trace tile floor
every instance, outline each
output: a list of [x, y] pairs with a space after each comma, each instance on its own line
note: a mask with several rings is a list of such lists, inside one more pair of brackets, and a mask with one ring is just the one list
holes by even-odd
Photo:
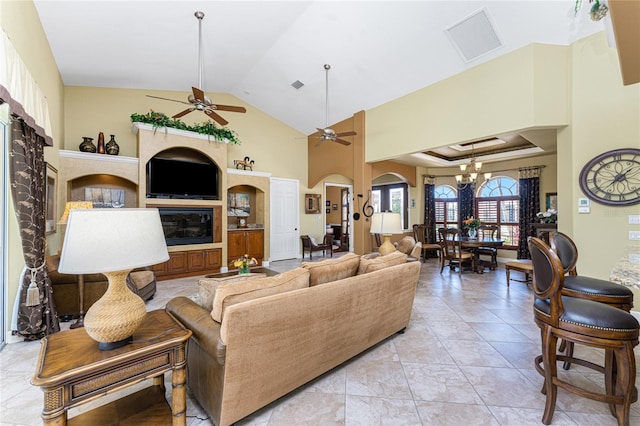
[[[411, 321], [404, 335], [396, 335], [239, 422], [238, 425], [465, 425], [540, 425], [545, 399], [541, 393], [542, 379], [533, 368], [533, 359], [540, 352], [539, 333], [531, 317], [532, 291], [525, 284], [514, 282], [507, 288], [503, 268], [482, 275], [466, 273], [460, 277], [446, 269], [441, 275], [435, 258], [423, 264]], [[0, 353], [0, 425], [41, 425], [42, 392], [30, 384], [40, 347], [38, 341], [8, 344]], [[578, 397], [559, 389], [557, 406], [552, 425], [617, 425], [605, 404]], [[159, 282], [157, 295], [148, 303], [148, 310], [162, 308], [173, 296], [194, 294], [198, 277]], [[579, 366], [568, 372], [560, 370], [577, 382], [601, 389], [603, 385], [599, 375]], [[187, 424], [191, 426], [213, 424], [189, 394]], [[272, 262], [271, 269], [284, 271], [299, 265], [299, 260]], [[636, 402], [632, 407], [631, 425], [640, 425], [640, 405]], [[594, 350], [577, 348], [585, 358], [600, 359], [602, 354]], [[70, 410], [69, 417], [93, 407], [87, 404]], [[120, 397], [121, 393], [102, 398], [101, 403]], [[128, 389], [128, 393], [150, 384], [144, 383]]]

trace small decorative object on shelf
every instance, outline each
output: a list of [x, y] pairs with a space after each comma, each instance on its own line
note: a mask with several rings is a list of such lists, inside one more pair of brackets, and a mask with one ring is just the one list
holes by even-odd
[[97, 153], [101, 154], [105, 154], [105, 149], [104, 134], [105, 133], [101, 132], [99, 134], [97, 146]]
[[555, 223], [557, 220], [557, 210], [555, 209], [548, 209], [547, 211], [543, 212], [539, 212], [535, 215], [540, 221], [540, 223]]
[[111, 134], [109, 142], [108, 141], [106, 145], [106, 153], [110, 155], [118, 155], [119, 151], [119, 146], [116, 141], [115, 139], [115, 135]]
[[83, 141], [79, 146], [79, 150], [82, 152], [96, 153], [97, 149], [95, 145], [92, 141], [93, 141], [93, 138], [87, 137], [83, 137]]
[[238, 268], [238, 274], [246, 274], [250, 273], [250, 267], [259, 264], [255, 258], [250, 258], [247, 253], [245, 255], [233, 261], [233, 266]]
[[478, 219], [473, 217], [463, 220], [463, 224], [467, 229], [468, 227], [468, 237], [471, 238], [475, 238], [477, 234], [477, 230], [481, 225], [482, 227], [482, 222]]
[[234, 160], [234, 166], [238, 169], [242, 168], [243, 170], [247, 170], [247, 168], [252, 171], [252, 168], [254, 164], [254, 160], [250, 160], [250, 156], [246, 156], [245, 158], [244, 156], [244, 160]]

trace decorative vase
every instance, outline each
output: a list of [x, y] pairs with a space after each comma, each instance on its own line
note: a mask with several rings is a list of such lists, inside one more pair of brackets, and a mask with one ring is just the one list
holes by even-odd
[[93, 143], [93, 138], [87, 137], [83, 137], [83, 142], [79, 145], [79, 149], [81, 152], [85, 152], [94, 153], [97, 151], [96, 147]]
[[101, 132], [99, 134], [97, 146], [97, 153], [101, 154], [105, 154], [105, 149], [104, 134], [105, 133]]
[[239, 275], [244, 274], [249, 274], [250, 272], [249, 265], [247, 264], [245, 265], [243, 265], [238, 268], [238, 273]]
[[115, 140], [115, 135], [110, 135], [110, 139], [108, 143], [107, 141], [106, 148], [106, 153], [110, 155], [118, 155], [119, 151], [119, 146]]
[[477, 232], [476, 228], [469, 228], [468, 231], [468, 237], [471, 238], [475, 238], [477, 234]]

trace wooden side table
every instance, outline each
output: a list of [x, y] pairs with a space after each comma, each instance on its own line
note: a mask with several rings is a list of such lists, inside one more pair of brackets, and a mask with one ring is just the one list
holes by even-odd
[[[147, 314], [143, 323], [135, 333], [131, 344], [110, 351], [99, 351], [97, 342], [90, 338], [82, 328], [60, 332], [43, 338], [36, 372], [31, 381], [33, 385], [41, 387], [44, 393], [44, 408], [41, 416], [44, 425], [66, 425], [68, 409], [130, 386], [149, 378], [154, 378], [152, 386], [78, 416], [71, 418], [68, 424], [161, 424], [186, 425], [186, 343], [192, 333], [186, 329], [168, 313], [163, 310], [155, 310]], [[164, 373], [172, 370], [172, 404], [170, 408], [165, 398]]]

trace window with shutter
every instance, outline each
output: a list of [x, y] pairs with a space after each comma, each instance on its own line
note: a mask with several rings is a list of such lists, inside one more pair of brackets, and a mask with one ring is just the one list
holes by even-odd
[[476, 217], [486, 224], [496, 225], [500, 226], [500, 236], [505, 242], [503, 248], [517, 248], [518, 244], [519, 228], [519, 206], [518, 183], [514, 178], [503, 176], [496, 176], [484, 182], [478, 189], [476, 199]]

